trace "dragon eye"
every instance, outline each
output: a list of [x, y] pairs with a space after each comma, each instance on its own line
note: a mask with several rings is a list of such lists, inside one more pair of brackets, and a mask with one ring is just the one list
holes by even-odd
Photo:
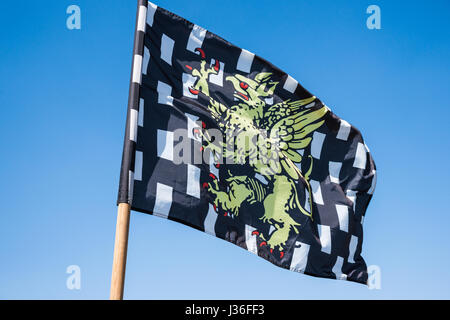
[[244, 83], [245, 82], [240, 82], [240, 87], [243, 89], [247, 89], [248, 88], [248, 84]]

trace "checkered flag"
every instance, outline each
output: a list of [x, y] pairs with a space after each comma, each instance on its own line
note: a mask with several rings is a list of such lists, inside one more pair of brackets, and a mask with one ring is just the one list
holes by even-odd
[[131, 204], [132, 209], [179, 222], [233, 243], [283, 268], [315, 276], [367, 283], [367, 267], [361, 255], [363, 234], [363, 219], [376, 184], [376, 168], [367, 146], [358, 130], [337, 116], [317, 98], [307, 91], [294, 79], [267, 61], [247, 50], [236, 47], [218, 36], [188, 21], [149, 2], [140, 0], [138, 12], [128, 112], [118, 202]]

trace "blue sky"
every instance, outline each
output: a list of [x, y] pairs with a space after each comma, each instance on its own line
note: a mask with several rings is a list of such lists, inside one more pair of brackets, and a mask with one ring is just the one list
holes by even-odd
[[[366, 215], [363, 254], [368, 264], [381, 266], [382, 290], [370, 290], [359, 284], [315, 278], [281, 269], [231, 244], [174, 222], [134, 212], [131, 219], [125, 298], [144, 299], [365, 299], [450, 298], [449, 181], [448, 159], [450, 155], [449, 107], [450, 55], [450, 4], [447, 0], [424, 1], [205, 1], [154, 1], [157, 4], [265, 58], [290, 74], [328, 105], [336, 114], [361, 130], [377, 164], [378, 185]], [[0, 149], [0, 193], [3, 197], [0, 218], [0, 299], [108, 299], [116, 217], [116, 201], [130, 72], [136, 1], [3, 1], [0, 5]], [[381, 7], [381, 30], [366, 29], [366, 9], [371, 3]], [[69, 290], [66, 286], [66, 267], [77, 264], [81, 270], [81, 290]], [[81, 7], [81, 30], [68, 30], [66, 9], [71, 3]]]

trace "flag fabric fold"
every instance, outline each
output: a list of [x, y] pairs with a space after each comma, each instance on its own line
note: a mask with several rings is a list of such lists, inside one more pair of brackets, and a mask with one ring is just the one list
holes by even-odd
[[376, 168], [370, 152], [359, 131], [345, 120], [339, 118], [321, 101], [301, 86], [295, 79], [252, 52], [235, 46], [216, 35], [152, 3], [141, 0], [138, 9], [127, 122], [118, 201], [130, 203], [133, 210], [151, 214], [179, 222], [233, 243], [281, 267], [314, 276], [367, 283], [367, 266], [361, 255], [363, 238], [363, 220], [376, 184]]

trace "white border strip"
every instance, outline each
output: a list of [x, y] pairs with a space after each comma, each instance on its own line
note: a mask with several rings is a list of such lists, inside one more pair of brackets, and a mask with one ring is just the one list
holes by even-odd
[[146, 25], [147, 7], [141, 5], [139, 9], [138, 21], [137, 28], [138, 31], [141, 31], [145, 33]]
[[[132, 74], [131, 78], [133, 83], [141, 84], [142, 76], [142, 70], [143, 56], [139, 54], [134, 54], [133, 61], [133, 65]], [[136, 25], [135, 36], [135, 41], [139, 41], [140, 37], [138, 35], [139, 31], [145, 33], [146, 26], [147, 12], [147, 7], [140, 4], [139, 8], [137, 21]], [[137, 130], [139, 114], [137, 110], [131, 108], [129, 112], [129, 140], [136, 142], [137, 138]], [[132, 203], [135, 175], [135, 173], [131, 170], [129, 170], [128, 181], [128, 202]], [[134, 49], [141, 47], [139, 42], [134, 44]], [[141, 151], [139, 155], [137, 150], [135, 156], [136, 156], [139, 163], [139, 158], [142, 153]], [[136, 176], [137, 180], [142, 179], [140, 171]], [[137, 165], [143, 166], [139, 164]]]
[[133, 73], [132, 82], [136, 83], [141, 84], [142, 72], [142, 61], [143, 59], [141, 55], [139, 55], [135, 54], [134, 56]]
[[134, 109], [131, 109], [130, 112], [130, 117], [129, 136], [130, 140], [136, 142], [137, 140], [137, 131], [138, 115], [138, 111]]

